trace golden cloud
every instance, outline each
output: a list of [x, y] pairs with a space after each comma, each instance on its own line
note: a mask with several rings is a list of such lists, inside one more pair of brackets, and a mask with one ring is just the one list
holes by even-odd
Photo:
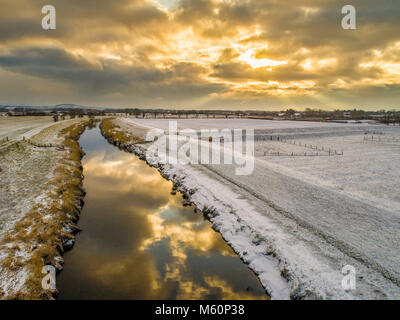
[[[357, 30], [342, 30], [341, 25], [341, 3], [333, 0], [296, 0], [289, 2], [266, 0], [230, 1], [208, 0], [123, 0], [52, 1], [57, 11], [57, 30], [45, 31], [40, 28], [41, 10], [39, 1], [17, 0], [3, 4], [0, 16], [0, 93], [4, 101], [11, 103], [48, 104], [68, 101], [83, 104], [110, 106], [123, 106], [140, 105], [152, 107], [234, 107], [261, 108], [287, 105], [285, 97], [290, 96], [292, 105], [330, 107], [342, 105], [371, 107], [390, 106], [395, 107], [399, 97], [400, 73], [400, 38], [397, 26], [400, 21], [400, 3], [393, 1], [354, 0], [352, 4], [357, 8]], [[51, 87], [58, 86], [55, 94], [44, 92], [32, 81], [32, 77]], [[22, 95], [11, 88], [9, 83], [18, 78], [27, 89]], [[330, 101], [331, 105], [320, 105], [325, 101]]]

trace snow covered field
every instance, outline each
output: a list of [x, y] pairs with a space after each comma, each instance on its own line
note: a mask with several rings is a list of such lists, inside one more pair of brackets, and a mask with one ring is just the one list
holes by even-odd
[[[177, 119], [178, 129], [184, 129], [189, 128], [198, 130], [208, 128], [208, 129], [239, 128], [244, 129], [249, 128], [257, 130], [269, 130], [269, 131], [285, 129], [288, 131], [292, 130], [307, 129], [319, 129], [334, 128], [334, 129], [346, 127], [354, 127], [356, 124], [334, 123], [312, 122], [305, 121], [271, 120], [236, 119]], [[124, 120], [131, 123], [136, 123], [148, 127], [154, 127], [164, 129], [168, 129], [168, 124], [170, 120], [160, 119], [144, 119], [128, 118]], [[365, 126], [368, 124], [358, 124], [356, 126]]]
[[[161, 171], [187, 190], [192, 190], [191, 200], [200, 207], [212, 212], [212, 220], [215, 227], [258, 275], [273, 298], [324, 298], [357, 299], [400, 298], [400, 234], [400, 199], [398, 193], [400, 182], [400, 128], [373, 124], [348, 124], [253, 120], [210, 120], [187, 119], [178, 121], [179, 130], [187, 128], [198, 130], [202, 128], [214, 129], [255, 128], [255, 168], [253, 174], [246, 176], [236, 176], [233, 165], [194, 165], [168, 164], [160, 167]], [[116, 120], [124, 130], [143, 137], [147, 127], [168, 129], [168, 120], [158, 119], [121, 119]], [[356, 289], [345, 291], [342, 287], [342, 269], [347, 264], [356, 268]], [[133, 147], [134, 152], [144, 153], [146, 144]], [[159, 166], [157, 157], [147, 156], [147, 162]]]
[[[23, 117], [0, 117], [0, 140], [8, 137], [10, 140], [19, 138], [26, 134], [29, 134], [29, 132], [47, 125], [54, 123], [52, 117], [47, 116], [39, 117], [35, 117], [25, 116]], [[38, 133], [35, 130], [32, 134]]]

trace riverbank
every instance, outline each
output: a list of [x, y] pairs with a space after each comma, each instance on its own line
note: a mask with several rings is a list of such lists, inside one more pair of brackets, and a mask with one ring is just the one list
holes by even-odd
[[47, 126], [29, 140], [19, 141], [1, 151], [0, 174], [2, 182], [0, 244], [0, 299], [51, 299], [57, 294], [57, 290], [46, 290], [42, 288], [42, 268], [46, 265], [52, 265], [60, 272], [63, 267], [63, 253], [73, 247], [75, 235], [80, 229], [76, 226], [83, 203], [84, 191], [82, 187], [82, 169], [81, 160], [83, 153], [77, 141], [79, 137], [90, 122], [89, 120], [76, 119]]
[[[309, 123], [304, 127], [294, 129], [286, 123], [251, 122], [245, 123], [233, 121], [223, 123], [194, 121], [189, 124], [194, 128], [212, 127], [221, 128], [238, 125], [257, 126], [255, 149], [255, 170], [250, 176], [236, 176], [233, 165], [206, 165], [160, 164], [161, 159], [152, 153], [148, 143], [137, 144], [117, 141], [115, 144], [137, 154], [149, 164], [159, 169], [163, 176], [173, 181], [178, 189], [186, 193], [187, 199], [208, 213], [215, 229], [220, 231], [224, 238], [258, 276], [272, 298], [313, 299], [392, 299], [400, 296], [400, 288], [398, 284], [398, 217], [396, 211], [398, 200], [395, 190], [398, 179], [391, 174], [398, 163], [394, 161], [397, 146], [382, 143], [373, 147], [363, 141], [366, 135], [379, 129], [385, 138], [391, 138], [399, 134], [398, 130], [381, 126], [328, 124]], [[118, 130], [143, 139], [149, 129], [168, 127], [168, 121], [158, 120], [158, 122], [125, 118], [118, 118], [112, 121], [119, 126]], [[282, 154], [290, 154], [298, 149], [305, 154], [310, 146], [324, 150], [343, 148], [343, 152], [312, 157], [273, 156], [275, 150]], [[345, 290], [342, 286], [343, 275], [342, 270], [347, 264], [356, 268], [356, 290]], [[271, 140], [273, 136], [285, 137], [295, 143]], [[185, 120], [177, 124], [179, 129], [185, 129]]]
[[[205, 193], [198, 181], [186, 179], [185, 173], [175, 166], [161, 164], [156, 157], [146, 154], [146, 144], [145, 140], [146, 128], [140, 126], [130, 130], [117, 120], [105, 119], [100, 126], [102, 135], [111, 143], [127, 151], [135, 154], [149, 165], [156, 168], [164, 178], [173, 182], [173, 190], [179, 191], [183, 196], [185, 205], [194, 204], [212, 224], [212, 228], [221, 234], [224, 239], [257, 276], [268, 294], [273, 299], [290, 299], [290, 292], [286, 277], [289, 277], [283, 261], [280, 267], [273, 248], [268, 246], [259, 233], [252, 230], [250, 226], [237, 215], [235, 211], [225, 203], [219, 201], [209, 192], [215, 188], [209, 183]], [[217, 185], [218, 192], [224, 193], [228, 192], [232, 200], [241, 196], [233, 194], [222, 186]], [[241, 207], [244, 212], [247, 208]]]

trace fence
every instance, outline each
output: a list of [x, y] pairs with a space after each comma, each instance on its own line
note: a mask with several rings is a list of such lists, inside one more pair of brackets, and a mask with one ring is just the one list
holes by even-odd
[[47, 143], [48, 144], [39, 143], [30, 139], [26, 139], [24, 138], [22, 139], [31, 145], [36, 147], [45, 148], [53, 148], [64, 149], [64, 147], [63, 145]]
[[[326, 156], [343, 155], [340, 153], [335, 154], [333, 153], [321, 153], [315, 152], [317, 153], [307, 152], [303, 152], [305, 153], [299, 152], [300, 153], [293, 152], [289, 153], [281, 152], [273, 152], [267, 153], [269, 152], [262, 152], [264, 153], [260, 153], [260, 155], [267, 156], [275, 156], [280, 157], [280, 156], [299, 157], [317, 157]], [[257, 152], [256, 155], [257, 157]]]
[[400, 139], [394, 137], [394, 135], [392, 138], [385, 136], [386, 137], [376, 136], [371, 135], [373, 136], [364, 136], [363, 141], [380, 142], [400, 142]]
[[288, 153], [279, 153], [281, 152], [274, 153], [270, 153], [267, 155], [278, 156], [283, 156], [281, 155], [290, 156], [334, 156], [338, 155], [343, 156], [343, 150], [339, 151], [335, 149], [329, 147], [313, 145], [313, 144], [302, 143], [301, 141], [289, 140], [283, 138], [279, 136], [270, 136], [268, 137], [261, 137], [260, 141], [275, 141], [305, 148], [311, 149], [317, 151], [313, 153], [302, 152], [294, 153], [296, 152]]
[[381, 131], [374, 131], [368, 130], [363, 133], [366, 135], [383, 135], [383, 132]]

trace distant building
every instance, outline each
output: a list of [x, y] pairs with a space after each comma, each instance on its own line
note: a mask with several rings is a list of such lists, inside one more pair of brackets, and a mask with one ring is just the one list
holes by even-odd
[[10, 116], [24, 116], [25, 114], [25, 112], [21, 111], [9, 111], [8, 114]]
[[383, 119], [385, 118], [385, 114], [372, 114], [368, 116], [372, 119]]

